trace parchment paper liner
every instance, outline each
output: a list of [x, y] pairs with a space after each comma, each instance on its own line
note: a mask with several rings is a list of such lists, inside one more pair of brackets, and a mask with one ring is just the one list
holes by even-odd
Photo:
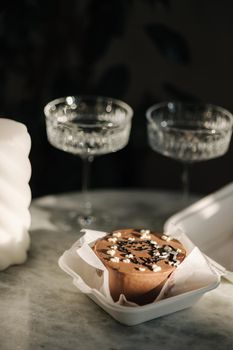
[[[102, 238], [109, 233], [85, 229], [81, 231], [85, 234], [78, 240], [74, 244], [70, 250], [65, 252], [66, 255], [72, 255], [72, 274], [75, 279], [75, 286], [84, 293], [90, 294], [94, 292], [102, 295], [111, 304], [122, 306], [142, 307], [127, 300], [124, 295], [121, 295], [117, 303], [113, 301], [109, 289], [108, 271], [101, 261], [96, 255], [91, 248], [97, 239]], [[169, 278], [163, 287], [159, 295], [155, 298], [154, 302], [184, 293], [203, 288], [211, 284], [217, 283], [220, 279], [220, 273], [212, 267], [208, 260], [194, 244], [189, 239], [181, 229], [174, 227], [173, 232], [166, 233], [166, 235], [170, 235], [174, 238], [178, 239], [184, 246], [188, 255], [185, 259], [176, 269]]]

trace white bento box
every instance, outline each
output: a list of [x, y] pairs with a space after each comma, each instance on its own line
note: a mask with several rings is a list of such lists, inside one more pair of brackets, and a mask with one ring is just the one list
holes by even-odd
[[86, 286], [75, 271], [75, 266], [72, 265], [76, 259], [75, 254], [76, 250], [74, 246], [69, 250], [64, 253], [59, 260], [59, 267], [73, 278], [73, 283], [78, 289], [89, 297], [116, 320], [121, 323], [130, 326], [136, 325], [180, 310], [191, 307], [207, 292], [217, 287], [219, 283], [220, 277], [216, 275], [216, 280], [204, 287], [193, 291], [188, 292], [166, 299], [161, 300], [155, 303], [145, 305], [136, 307], [116, 305], [110, 302], [100, 293], [95, 289], [86, 289]]
[[178, 226], [185, 231], [194, 244], [200, 248], [202, 252], [206, 254], [210, 259], [211, 263], [220, 273], [222, 275], [230, 281], [233, 282], [233, 182], [216, 192], [200, 200], [189, 207], [169, 218], [164, 227], [168, 232], [172, 226]]
[[189, 237], [200, 250], [208, 256], [207, 258], [215, 276], [210, 282], [199, 288], [152, 303], [147, 305], [134, 307], [121, 305], [112, 303], [102, 294], [94, 288], [87, 287], [80, 275], [77, 269], [78, 262], [76, 253], [79, 246], [77, 242], [59, 258], [59, 267], [73, 278], [73, 283], [80, 291], [84, 293], [115, 319], [123, 324], [131, 326], [165, 315], [193, 306], [205, 293], [217, 287], [222, 276], [233, 282], [233, 257], [232, 253], [233, 235], [233, 217], [232, 213], [233, 203], [233, 183], [220, 190], [204, 198], [182, 211], [174, 215], [165, 222], [164, 231], [168, 233], [171, 228], [178, 227], [182, 229], [187, 233]]

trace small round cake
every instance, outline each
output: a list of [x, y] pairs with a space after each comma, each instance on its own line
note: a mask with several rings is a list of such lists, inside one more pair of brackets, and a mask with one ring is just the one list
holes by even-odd
[[158, 295], [166, 281], [171, 274], [176, 268], [186, 257], [186, 251], [181, 242], [166, 235], [159, 233], [153, 232], [147, 229], [120, 229], [95, 242], [93, 250], [109, 271], [109, 286], [111, 295], [114, 301], [118, 301], [121, 294], [124, 294], [128, 301], [131, 301], [141, 305], [147, 304], [153, 302]]

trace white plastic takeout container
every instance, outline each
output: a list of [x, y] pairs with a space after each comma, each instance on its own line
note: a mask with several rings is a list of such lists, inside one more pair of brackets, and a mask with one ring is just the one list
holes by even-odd
[[[233, 201], [233, 183], [220, 190], [204, 198], [168, 219], [164, 226], [164, 232], [168, 232], [176, 227], [183, 229], [196, 246], [201, 249], [203, 253], [208, 254], [207, 259], [211, 268], [216, 276], [211, 282], [206, 284], [201, 288], [196, 289], [142, 306], [135, 307], [116, 304], [110, 302], [97, 290], [87, 286], [77, 272], [77, 249], [80, 245], [76, 242], [73, 246], [60, 257], [58, 266], [73, 278], [73, 283], [80, 291], [84, 293], [115, 319], [121, 323], [126, 325], [131, 326], [193, 306], [205, 293], [212, 290], [218, 286], [222, 275], [233, 282], [233, 260], [232, 255], [233, 233], [233, 217], [232, 213]], [[226, 253], [226, 249], [230, 249], [231, 248], [230, 254]]]
[[109, 302], [100, 292], [95, 289], [86, 288], [86, 285], [76, 272], [77, 256], [76, 251], [78, 247], [74, 244], [71, 249], [67, 251], [60, 257], [59, 262], [60, 268], [73, 278], [73, 283], [78, 289], [80, 291], [89, 297], [117, 321], [125, 325], [132, 326], [178, 311], [192, 306], [207, 292], [217, 287], [220, 282], [220, 276], [216, 274], [216, 280], [202, 288], [198, 289], [178, 295], [149, 304], [142, 306], [135, 307], [116, 304]]
[[209, 195], [171, 217], [167, 220], [164, 226], [165, 231], [169, 231], [172, 227], [179, 227], [186, 232], [188, 236], [192, 241], [203, 253], [207, 255], [211, 264], [220, 275], [224, 277], [229, 281], [233, 283], [233, 202], [233, 183], [231, 183], [212, 194]]

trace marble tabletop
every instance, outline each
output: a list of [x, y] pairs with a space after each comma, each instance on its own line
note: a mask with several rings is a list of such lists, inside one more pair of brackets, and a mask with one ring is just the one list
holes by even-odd
[[[87, 297], [77, 291], [70, 277], [60, 270], [57, 263], [59, 256], [75, 242], [80, 236], [80, 229], [72, 217], [73, 212], [80, 202], [80, 194], [71, 193], [60, 195], [43, 197], [32, 202], [31, 209], [32, 216], [31, 237], [31, 246], [26, 264], [11, 267], [0, 273], [0, 350], [65, 350], [84, 349], [119, 350], [152, 349], [177, 350], [188, 348], [202, 350], [212, 349], [219, 350], [229, 350], [233, 348], [233, 285], [223, 280], [218, 288], [204, 295], [200, 301], [191, 308], [168, 315], [136, 326], [130, 327], [119, 324]], [[105, 227], [95, 227], [100, 230], [109, 230], [119, 227], [149, 227], [161, 230], [166, 219], [182, 208], [183, 204], [179, 194], [169, 192], [149, 191], [97, 191], [92, 194], [94, 206], [98, 209], [108, 211], [115, 220], [107, 223]]]

